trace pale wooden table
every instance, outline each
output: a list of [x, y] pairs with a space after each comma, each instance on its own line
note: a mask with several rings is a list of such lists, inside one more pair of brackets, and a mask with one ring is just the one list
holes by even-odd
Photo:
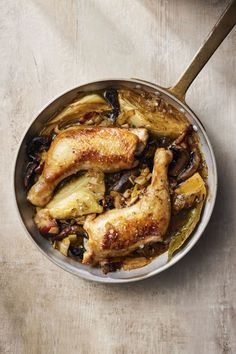
[[202, 238], [195, 248], [176, 266], [160, 275], [143, 282], [118, 286], [111, 286], [92, 283], [76, 278], [53, 265], [41, 254], [26, 236], [16, 214], [12, 191], [12, 165], [17, 145], [25, 129], [38, 110], [55, 96], [83, 82], [108, 77], [138, 77], [168, 86], [177, 79], [226, 5], [226, 1], [197, 1], [189, 0], [169, 1], [145, 0], [0, 0], [0, 93], [1, 115], [0, 123], [1, 139], [0, 169], [1, 173], [0, 254], [0, 352], [14, 354], [114, 353], [141, 354], [193, 354], [236, 353], [236, 214], [236, 176], [235, 172], [236, 156], [236, 28], [229, 36], [202, 72], [188, 93], [187, 101], [203, 121], [214, 146], [219, 170], [219, 192], [214, 214]]

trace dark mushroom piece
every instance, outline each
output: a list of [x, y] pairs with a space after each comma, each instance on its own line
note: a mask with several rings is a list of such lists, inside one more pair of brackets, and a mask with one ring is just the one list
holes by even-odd
[[36, 159], [38, 158], [38, 154], [44, 150], [48, 150], [49, 147], [51, 143], [52, 137], [50, 136], [36, 136], [38, 137], [34, 137], [27, 145], [27, 152], [28, 156], [34, 160], [36, 157]]
[[112, 109], [108, 114], [108, 117], [113, 121], [111, 122], [115, 122], [115, 121], [118, 116], [120, 112], [120, 107], [118, 98], [118, 94], [116, 90], [114, 89], [109, 89], [104, 92], [104, 97], [109, 104], [111, 105]]
[[140, 156], [139, 158], [140, 162], [148, 166], [148, 167], [151, 171], [153, 167], [153, 160], [155, 153], [156, 149], [160, 146], [161, 146], [161, 143], [159, 141], [152, 139], [150, 139], [147, 144], [143, 152]]
[[[191, 137], [192, 137], [191, 133], [193, 132], [193, 126], [191, 125], [168, 147], [173, 153], [173, 159], [169, 167], [169, 176], [172, 177], [172, 182], [176, 182], [178, 183], [183, 181], [191, 177], [197, 170], [201, 161], [201, 157], [195, 144], [193, 144]], [[190, 148], [193, 151], [189, 152]]]
[[71, 245], [69, 247], [69, 256], [73, 258], [74, 258], [78, 259], [77, 258], [81, 261], [83, 259], [83, 255], [85, 251], [85, 249], [83, 245], [81, 245], [78, 247]]
[[132, 169], [134, 170], [130, 170], [122, 175], [120, 179], [111, 187], [111, 190], [122, 193], [129, 188], [133, 187], [132, 186], [132, 184], [129, 178], [130, 178], [131, 175], [137, 176], [138, 174], [138, 170], [136, 169]]
[[34, 179], [38, 170], [40, 166], [40, 161], [34, 160], [35, 161], [31, 161], [27, 164], [26, 171], [24, 177], [24, 185], [26, 189], [29, 189], [32, 184], [34, 183]]
[[177, 177], [177, 181], [180, 182], [181, 182], [191, 177], [197, 170], [199, 166], [201, 159], [199, 152], [197, 150], [193, 150], [190, 154], [190, 158], [188, 164], [185, 168]]
[[27, 165], [25, 174], [24, 179], [24, 184], [25, 188], [29, 189], [30, 185], [34, 183], [34, 179], [36, 175], [41, 173], [43, 168], [44, 162], [41, 161], [41, 158], [40, 153], [44, 150], [48, 150], [49, 147], [52, 139], [52, 137], [46, 136], [39, 136], [35, 137], [27, 144], [26, 151], [30, 159], [30, 161]]
[[173, 177], [177, 177], [181, 172], [186, 167], [188, 163], [190, 158], [190, 154], [189, 153], [186, 149], [180, 148], [176, 146], [173, 146], [169, 148], [171, 150], [173, 154], [173, 158], [171, 164], [170, 162], [169, 171], [169, 175]]

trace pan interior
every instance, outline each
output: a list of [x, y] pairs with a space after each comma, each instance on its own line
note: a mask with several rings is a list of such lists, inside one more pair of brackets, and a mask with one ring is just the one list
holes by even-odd
[[[193, 246], [201, 236], [208, 222], [212, 212], [215, 200], [217, 188], [217, 173], [214, 155], [209, 141], [205, 131], [200, 121], [188, 107], [169, 93], [168, 91], [158, 86], [134, 80], [104, 80], [80, 86], [62, 95], [47, 105], [38, 115], [32, 123], [23, 138], [16, 158], [14, 178], [14, 183], [16, 202], [21, 219], [30, 237], [37, 245], [42, 252], [52, 261], [62, 268], [78, 276], [91, 280], [110, 283], [129, 282], [143, 279], [158, 273], [171, 266], [183, 257]], [[139, 89], [150, 92], [162, 97], [176, 108], [182, 111], [193, 125], [200, 138], [202, 149], [208, 168], [208, 194], [205, 206], [202, 215], [200, 223], [193, 233], [187, 244], [167, 263], [167, 252], [156, 258], [149, 264], [141, 268], [129, 271], [118, 271], [104, 275], [100, 269], [87, 266], [81, 264], [68, 257], [65, 257], [51, 247], [50, 243], [40, 234], [33, 222], [33, 209], [26, 199], [26, 192], [23, 183], [25, 167], [28, 161], [26, 153], [26, 143], [33, 137], [41, 131], [46, 121], [55, 113], [71, 102], [80, 93], [102, 90], [110, 87], [116, 88]]]

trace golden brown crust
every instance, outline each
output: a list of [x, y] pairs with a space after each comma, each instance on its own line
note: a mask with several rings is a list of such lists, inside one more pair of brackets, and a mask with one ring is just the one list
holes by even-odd
[[152, 216], [150, 213], [150, 219], [145, 218], [140, 220], [133, 219], [129, 221], [129, 226], [128, 230], [124, 233], [114, 227], [108, 223], [109, 224], [105, 226], [107, 230], [103, 237], [103, 241], [101, 243], [101, 248], [104, 250], [117, 250], [127, 248], [131, 246], [139, 241], [144, 240], [148, 236], [155, 236], [159, 234], [159, 229], [157, 221], [152, 220]]

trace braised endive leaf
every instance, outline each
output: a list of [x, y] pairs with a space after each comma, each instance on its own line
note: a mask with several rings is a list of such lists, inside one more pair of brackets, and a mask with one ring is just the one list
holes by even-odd
[[169, 245], [168, 256], [169, 260], [177, 250], [182, 247], [193, 231], [198, 223], [200, 219], [202, 210], [206, 196], [206, 190], [205, 185], [200, 175], [197, 173], [184, 182], [176, 189], [175, 194], [175, 201], [179, 199], [181, 201], [182, 207], [190, 206], [189, 203], [193, 204], [192, 208], [189, 211], [186, 216], [186, 222], [181, 227], [178, 231], [171, 236], [171, 240]]
[[98, 171], [89, 171], [82, 176], [68, 183], [57, 192], [52, 199], [45, 208], [48, 209], [49, 213], [52, 218], [59, 219], [64, 219], [86, 215], [92, 213], [100, 213], [103, 211], [103, 207], [98, 202], [103, 198], [105, 191], [104, 176], [102, 172]]
[[159, 137], [163, 137], [174, 138], [178, 137], [187, 127], [189, 123], [183, 114], [173, 107], [166, 106], [162, 110], [157, 104], [157, 99], [148, 99], [144, 97], [133, 91], [123, 90], [119, 90], [119, 99], [121, 110], [121, 114], [118, 118], [117, 123], [126, 123], [130, 124], [135, 127], [143, 127], [147, 128], [150, 132]]
[[202, 208], [204, 203], [203, 199], [201, 202], [197, 204], [198, 205], [191, 210], [190, 210], [187, 217], [187, 221], [178, 232], [174, 235], [173, 235], [169, 245], [168, 254], [168, 256], [169, 260], [176, 251], [184, 244], [195, 228], [200, 219]]
[[72, 124], [80, 123], [83, 124], [87, 116], [89, 120], [94, 115], [98, 115], [103, 112], [109, 111], [111, 108], [109, 104], [105, 100], [103, 97], [97, 94], [89, 94], [73, 102], [67, 106], [58, 114], [52, 119], [48, 121], [43, 131], [44, 134], [50, 134], [55, 127], [59, 127], [59, 128], [68, 126]]

